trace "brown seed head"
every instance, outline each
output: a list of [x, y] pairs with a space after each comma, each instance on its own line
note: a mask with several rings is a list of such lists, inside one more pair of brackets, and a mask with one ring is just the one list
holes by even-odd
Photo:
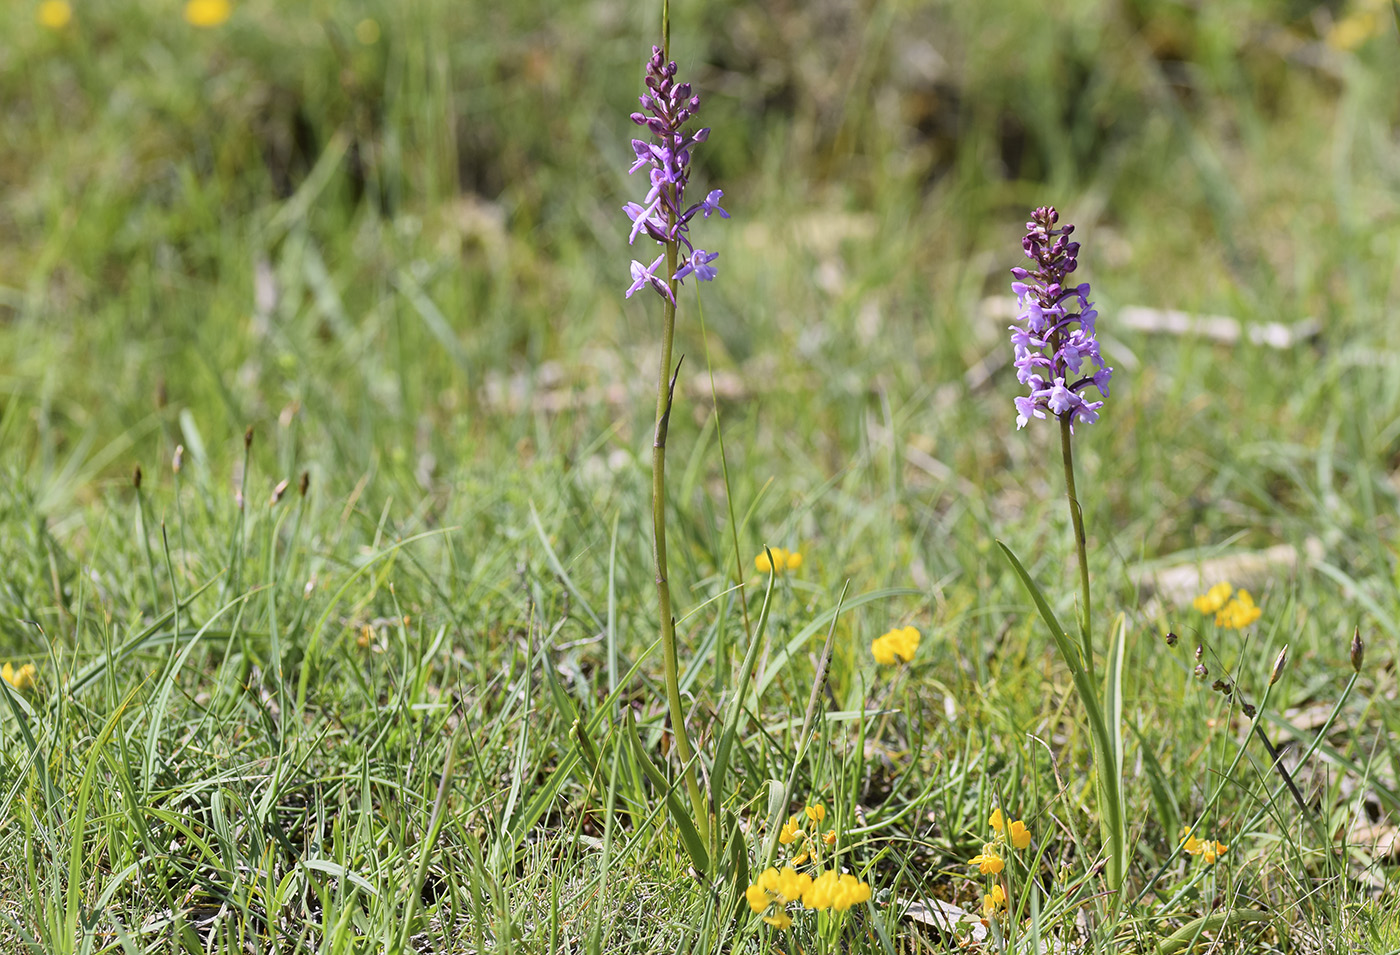
[[1169, 631], [1165, 636], [1165, 641], [1169, 647], [1174, 647], [1180, 638], [1173, 632]]
[[308, 492], [310, 479], [309, 470], [304, 470], [300, 476], [299, 485], [299, 494], [304, 499]]
[[1284, 668], [1287, 662], [1288, 648], [1286, 644], [1280, 652], [1273, 665], [1270, 676], [1270, 686], [1276, 684], [1281, 677]]
[[1199, 662], [1194, 669], [1194, 674], [1196, 678], [1203, 681], [1207, 678], [1209, 671], [1205, 664]]
[[248, 451], [251, 447], [254, 432], [253, 428], [250, 424], [245, 431], [244, 439], [245, 451]]
[[143, 474], [139, 463], [134, 469], [132, 481], [135, 489], [140, 490], [142, 483]]
[[1358, 626], [1355, 630], [1350, 646], [1350, 661], [1354, 671], [1359, 673], [1364, 661], [1365, 651], [1365, 647], [1364, 643], [1360, 637]]

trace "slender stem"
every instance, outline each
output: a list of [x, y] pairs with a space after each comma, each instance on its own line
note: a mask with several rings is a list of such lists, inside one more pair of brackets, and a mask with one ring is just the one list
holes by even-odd
[[1062, 457], [1064, 468], [1067, 497], [1076, 545], [1081, 589], [1079, 620], [1084, 657], [1084, 665], [1092, 681], [1094, 679], [1095, 669], [1092, 644], [1090, 582], [1087, 558], [1087, 543], [1081, 508], [1077, 498], [1074, 474], [1070, 415], [1060, 416]]
[[[708, 843], [709, 823], [707, 806], [700, 789], [693, 761], [693, 748], [689, 739], [680, 691], [674, 619], [671, 606], [666, 541], [665, 490], [665, 451], [675, 380], [671, 367], [676, 308], [674, 301], [679, 283], [671, 279], [671, 299], [663, 303], [663, 341], [658, 377], [658, 389], [653, 450], [653, 474], [652, 491], [654, 571], [658, 595], [662, 641], [664, 674], [670, 722], [694, 815], [694, 822], [703, 840]], [[666, 243], [667, 275], [672, 277], [677, 270], [678, 258], [677, 242]], [[674, 211], [668, 211], [668, 234], [674, 230]]]
[[[1121, 770], [1113, 743], [1121, 729], [1116, 725], [1110, 726], [1111, 712], [1106, 712], [1108, 700], [1102, 697], [1082, 701], [1090, 708], [1090, 721], [1094, 724], [1096, 747], [1096, 778], [1101, 805], [1100, 814], [1101, 833], [1108, 844], [1108, 879], [1114, 893], [1114, 908], [1122, 904], [1122, 898], [1117, 894], [1123, 883], [1126, 846], [1121, 791]], [[1095, 671], [1091, 622], [1091, 597], [1087, 552], [1087, 539], [1080, 505], [1077, 497], [1074, 473], [1070, 412], [1059, 417], [1067, 498], [1075, 540], [1081, 587], [1079, 621], [1084, 670], [1087, 677], [1087, 690], [1090, 694], [1099, 692]], [[1112, 661], [1107, 664], [1110, 674], [1115, 673]]]

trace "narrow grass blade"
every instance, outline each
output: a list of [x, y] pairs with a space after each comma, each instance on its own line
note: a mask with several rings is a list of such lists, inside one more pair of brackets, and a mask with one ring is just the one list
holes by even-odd
[[712, 810], [717, 811], [724, 800], [726, 789], [725, 784], [731, 751], [747, 695], [745, 689], [750, 683], [764, 639], [776, 574], [770, 574], [757, 626], [744, 660], [716, 750], [711, 775]]

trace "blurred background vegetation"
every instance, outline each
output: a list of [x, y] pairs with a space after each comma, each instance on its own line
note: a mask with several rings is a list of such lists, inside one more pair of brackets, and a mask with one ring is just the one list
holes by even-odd
[[[0, 10], [0, 171], [6, 190], [0, 232], [0, 345], [7, 454], [55, 504], [151, 453], [190, 410], [213, 448], [234, 458], [245, 425], [289, 431], [285, 456], [311, 460], [348, 489], [371, 463], [421, 472], [471, 461], [506, 409], [524, 437], [528, 392], [629, 380], [645, 367], [655, 320], [643, 304], [621, 301], [629, 255], [619, 206], [641, 189], [625, 175], [634, 95], [659, 16], [653, 3], [239, 2], [221, 27], [192, 28], [174, 0], [77, 2], [66, 26], [46, 29], [26, 1]], [[724, 255], [705, 313], [716, 367], [742, 369], [746, 388], [775, 392], [764, 417], [783, 425], [782, 395], [814, 387], [814, 412], [875, 380], [925, 401], [996, 347], [998, 323], [978, 311], [983, 296], [1004, 293], [1026, 209], [1052, 202], [1081, 227], [1084, 267], [1106, 312], [1130, 303], [1230, 314], [1246, 320], [1321, 320], [1326, 339], [1390, 350], [1400, 245], [1397, 223], [1397, 48], [1393, 15], [1383, 3], [1170, 2], [988, 3], [837, 2], [750, 4], [723, 2], [675, 6], [673, 54], [704, 96], [703, 118], [716, 132], [696, 159], [703, 188], [722, 187], [735, 218], [705, 235]], [[1241, 431], [1238, 400], [1259, 408], [1263, 428], [1308, 390], [1314, 356], [1240, 355], [1218, 365], [1159, 361], [1162, 343], [1121, 336], [1119, 383], [1145, 416], [1186, 419], [1225, 438]], [[939, 403], [980, 427], [1002, 429], [1011, 397], [998, 389]], [[1258, 361], [1275, 371], [1246, 378], [1261, 394], [1232, 396], [1224, 386]], [[701, 354], [694, 320], [681, 327], [681, 351]]]

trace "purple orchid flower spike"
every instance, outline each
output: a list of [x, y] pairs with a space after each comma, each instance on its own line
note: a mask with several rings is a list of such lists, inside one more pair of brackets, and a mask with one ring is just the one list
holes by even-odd
[[[1113, 369], [1104, 365], [1096, 335], [1097, 312], [1089, 300], [1089, 283], [1067, 286], [1064, 281], [1076, 268], [1080, 243], [1070, 240], [1074, 225], [1055, 228], [1059, 214], [1050, 206], [1034, 210], [1022, 248], [1037, 265], [1032, 269], [1014, 267], [1012, 289], [1018, 300], [1018, 324], [1010, 327], [1018, 380], [1029, 387], [1030, 395], [1016, 398], [1017, 428], [1023, 427], [1033, 418], [1046, 418], [1046, 411], [1073, 424], [1094, 424], [1105, 401], [1085, 398], [1084, 391], [1091, 386], [1106, 399]], [[1094, 370], [1082, 375], [1085, 363], [1092, 363]]]
[[[635, 139], [631, 142], [635, 158], [628, 173], [648, 170], [649, 188], [641, 203], [628, 202], [622, 207], [632, 224], [628, 239], [630, 245], [643, 235], [664, 246], [672, 246], [683, 263], [671, 279], [678, 283], [693, 275], [699, 281], [712, 281], [717, 273], [711, 264], [718, 254], [695, 248], [688, 235], [691, 220], [698, 214], [707, 220], [714, 213], [727, 220], [730, 213], [720, 206], [723, 190], [711, 190], [702, 201], [686, 207], [685, 192], [690, 180], [692, 148], [708, 140], [711, 128], [703, 127], [689, 134], [683, 129], [700, 109], [700, 99], [687, 83], [675, 83], [676, 63], [665, 61], [660, 49], [654, 46], [645, 81], [647, 91], [638, 98], [642, 110], [631, 114], [632, 122], [646, 129], [654, 141]], [[627, 289], [627, 296], [649, 284], [671, 304], [676, 303], [668, 282], [654, 273], [656, 267], [631, 262], [632, 285]]]

